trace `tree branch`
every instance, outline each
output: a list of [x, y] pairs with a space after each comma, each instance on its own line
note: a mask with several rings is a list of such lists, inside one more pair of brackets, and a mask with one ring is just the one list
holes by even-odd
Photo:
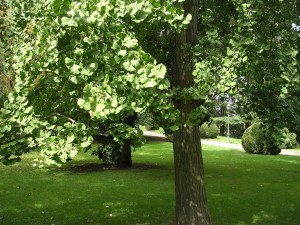
[[77, 122], [71, 118], [68, 117], [59, 113], [53, 113], [43, 118], [44, 119], [54, 116], [56, 116], [64, 118], [69, 121], [73, 124], [77, 124]]

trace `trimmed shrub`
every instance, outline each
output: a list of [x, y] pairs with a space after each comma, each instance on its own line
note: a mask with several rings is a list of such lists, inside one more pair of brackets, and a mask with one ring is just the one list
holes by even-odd
[[297, 136], [295, 133], [289, 132], [290, 131], [286, 128], [284, 128], [282, 132], [283, 138], [283, 142], [281, 146], [281, 148], [287, 149], [291, 149], [296, 148], [298, 147]]
[[245, 151], [249, 153], [255, 154], [276, 155], [280, 153], [281, 151], [278, 139], [278, 135], [273, 132], [272, 132], [265, 127], [262, 127], [260, 123], [256, 123], [247, 128], [242, 137], [242, 145]]
[[210, 124], [204, 123], [200, 128], [200, 134], [201, 138], [209, 138], [214, 139], [212, 138], [217, 138], [218, 134], [219, 134], [219, 130], [218, 126], [214, 124]]
[[287, 139], [288, 138], [290, 143], [289, 144], [287, 147], [290, 148], [297, 148], [298, 146], [297, 137], [298, 136], [294, 133], [289, 132], [287, 135]]

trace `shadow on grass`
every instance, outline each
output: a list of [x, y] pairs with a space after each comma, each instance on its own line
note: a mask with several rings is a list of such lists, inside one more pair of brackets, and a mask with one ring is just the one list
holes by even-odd
[[166, 174], [160, 168], [165, 167], [160, 165], [140, 163], [134, 163], [133, 168], [127, 169], [121, 169], [95, 162], [89, 162], [85, 164], [81, 162], [73, 162], [69, 165], [65, 165], [60, 168], [52, 168], [48, 170], [39, 170], [31, 167], [31, 171], [13, 171], [5, 176], [0, 173], [0, 177], [6, 182], [0, 183], [0, 225], [39, 225], [43, 224], [68, 225], [81, 225], [85, 224], [104, 225], [149, 225], [154, 224], [163, 225], [171, 225], [174, 216], [173, 212], [174, 206], [173, 183], [170, 177], [162, 177]]
[[102, 172], [110, 170], [143, 170], [158, 169], [162, 169], [163, 167], [162, 165], [146, 164], [139, 163], [135, 163], [129, 168], [123, 168], [117, 167], [113, 164], [97, 163], [86, 163], [84, 164], [67, 165], [59, 168], [54, 168], [50, 169], [53, 171], [58, 170], [63, 171], [67, 171], [73, 173], [81, 173], [98, 172]]
[[[161, 206], [154, 214], [152, 210], [147, 210], [149, 205], [144, 204], [140, 201], [137, 202], [133, 201], [129, 202], [119, 201], [109, 201], [109, 200], [102, 202], [100, 197], [95, 197], [100, 200], [100, 204], [96, 205], [90, 206], [91, 198], [84, 200], [62, 198], [52, 202], [45, 199], [39, 203], [31, 202], [31, 204], [25, 204], [21, 203], [19, 207], [11, 208], [7, 208], [0, 213], [0, 225], [10, 225], [14, 224], [19, 225], [23, 224], [34, 225], [50, 224], [69, 225], [81, 225], [85, 224], [104, 225], [117, 225], [121, 224], [128, 225], [138, 225], [165, 224], [163, 217], [165, 216], [172, 221], [172, 216], [163, 214], [164, 209]], [[171, 206], [163, 205], [167, 207]]]
[[300, 159], [296, 156], [274, 156], [252, 155], [237, 151], [215, 151], [212, 150], [205, 152], [206, 162], [205, 160], [206, 170], [206, 185], [207, 189], [209, 206], [213, 219], [214, 224], [225, 225], [281, 225], [285, 224], [294, 225], [300, 225], [299, 202], [300, 198], [299, 171]]
[[[171, 145], [167, 143], [153, 143], [146, 146], [134, 153], [134, 167], [130, 169], [121, 169], [102, 164], [97, 159], [83, 158], [61, 167], [48, 170], [33, 169], [30, 162], [17, 165], [13, 167], [0, 167], [0, 225], [39, 225], [44, 224], [67, 225], [80, 225], [84, 224], [103, 225], [171, 225], [175, 217], [175, 208], [173, 159]], [[299, 174], [300, 158], [289, 156], [271, 156], [251, 155], [235, 150], [226, 150], [213, 147], [204, 146], [204, 156], [206, 179], [206, 187], [210, 211], [214, 225], [300, 225], [300, 204], [300, 195]]]

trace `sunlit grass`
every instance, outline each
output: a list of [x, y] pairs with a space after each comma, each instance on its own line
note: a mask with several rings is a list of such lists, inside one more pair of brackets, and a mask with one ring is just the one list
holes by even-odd
[[[217, 138], [213, 139], [210, 140], [221, 142], [226, 142], [227, 144], [228, 140], [227, 137], [223, 136], [218, 136]], [[229, 137], [229, 142], [233, 144], [241, 144], [241, 139]]]
[[[173, 225], [175, 216], [173, 157], [171, 143], [150, 143], [133, 153], [134, 168], [130, 169], [114, 169], [101, 166], [97, 158], [82, 154], [75, 160], [59, 168], [37, 169], [32, 168], [32, 160], [38, 156], [34, 153], [29, 153], [21, 163], [10, 167], [0, 165], [0, 225], [41, 225], [45, 224], [70, 225], [92, 224], [103, 225], [118, 225], [122, 224], [135, 225]], [[209, 205], [213, 223], [217, 225], [250, 225], [254, 224], [269, 225], [299, 225], [300, 217], [300, 157], [294, 156], [274, 156], [250, 155], [243, 152], [234, 150], [220, 151], [220, 147], [204, 146], [204, 156], [206, 180], [206, 187]]]

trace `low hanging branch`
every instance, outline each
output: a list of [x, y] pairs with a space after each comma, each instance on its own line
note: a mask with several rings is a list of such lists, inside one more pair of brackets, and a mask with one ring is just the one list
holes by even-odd
[[51, 113], [51, 114], [47, 116], [42, 118], [42, 119], [46, 119], [54, 116], [61, 117], [65, 119], [73, 124], [78, 124], [78, 122], [77, 122], [73, 119], [64, 115], [60, 113]]

